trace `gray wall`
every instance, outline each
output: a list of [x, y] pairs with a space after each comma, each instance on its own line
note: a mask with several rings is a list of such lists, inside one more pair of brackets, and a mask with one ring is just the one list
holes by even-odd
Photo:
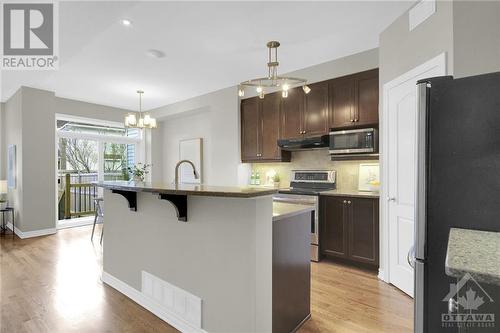
[[152, 140], [152, 146], [153, 180], [160, 180], [166, 182], [172, 182], [174, 178], [174, 167], [179, 158], [178, 152], [179, 148], [179, 140], [203, 137], [203, 169], [202, 175], [204, 183], [219, 185], [238, 185], [240, 162], [239, 129], [239, 103], [236, 87], [231, 87], [153, 110], [152, 113], [155, 117], [164, 119], [159, 124], [161, 134], [157, 133], [159, 141]]
[[19, 221], [19, 230], [28, 231], [55, 228], [56, 212], [55, 203], [56, 193], [55, 174], [56, 170], [55, 155], [55, 134], [54, 93], [30, 88], [22, 88], [22, 154], [18, 154], [18, 160], [22, 160], [22, 168], [20, 169], [23, 179], [22, 185], [23, 201], [22, 217]]
[[436, 13], [410, 32], [409, 27], [409, 16], [407, 12], [394, 21], [388, 28], [381, 33], [379, 43], [379, 73], [380, 90], [381, 94], [383, 85], [406, 72], [444, 52], [447, 54], [447, 63], [448, 73], [452, 73], [454, 59], [453, 54], [453, 2], [437, 2], [436, 7]]
[[6, 157], [8, 145], [15, 144], [17, 149], [17, 188], [9, 191], [9, 201], [15, 206], [18, 216], [16, 226], [23, 232], [55, 228], [56, 224], [56, 176], [55, 114], [65, 114], [90, 118], [121, 122], [129, 111], [105, 106], [56, 97], [52, 92], [26, 87], [22, 87], [5, 103], [2, 114], [1, 133], [2, 159], [0, 172], [2, 179], [6, 179]]
[[[9, 204], [15, 208], [19, 223], [23, 218], [23, 176], [22, 171], [23, 165], [23, 161], [21, 157], [23, 152], [22, 137], [22, 91], [18, 90], [4, 105], [3, 111], [4, 113], [3, 119], [6, 119], [2, 124], [2, 136], [5, 140], [2, 141], [3, 148], [2, 165], [5, 166], [7, 158], [7, 149], [8, 145], [16, 145], [17, 155], [16, 171], [17, 177], [17, 181], [16, 188], [9, 190], [8, 198]], [[6, 174], [5, 170], [2, 170], [2, 179], [6, 179]]]
[[454, 63], [454, 73], [456, 77], [460, 77], [500, 71], [500, 1], [455, 1], [453, 9]]

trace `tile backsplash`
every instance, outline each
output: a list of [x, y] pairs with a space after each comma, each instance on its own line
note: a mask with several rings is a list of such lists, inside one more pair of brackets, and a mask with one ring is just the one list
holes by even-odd
[[366, 161], [361, 160], [349, 161], [331, 161], [327, 150], [309, 150], [307, 151], [301, 151], [293, 152], [291, 162], [285, 163], [256, 163], [252, 164], [252, 172], [259, 172], [262, 184], [266, 184], [266, 175], [270, 175], [275, 172], [280, 176], [280, 186], [285, 187], [289, 185], [290, 181], [290, 174], [291, 170], [329, 169], [337, 171], [337, 189], [348, 191], [358, 191], [358, 183], [359, 165], [363, 163], [377, 163], [377, 161], [370, 160]]

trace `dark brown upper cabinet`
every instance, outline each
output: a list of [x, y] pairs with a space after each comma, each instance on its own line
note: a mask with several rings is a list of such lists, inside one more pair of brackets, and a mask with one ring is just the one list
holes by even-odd
[[328, 134], [330, 129], [343, 129], [374, 126], [378, 126], [378, 103], [379, 99], [378, 78], [378, 69], [371, 70], [309, 85], [311, 89], [310, 94], [305, 94], [301, 87], [290, 89], [287, 98], [282, 97], [281, 91], [266, 94], [264, 100], [257, 97], [249, 98], [241, 101], [241, 156], [243, 162], [284, 161], [290, 161], [290, 152], [282, 151], [277, 146], [277, 139], [293, 139]]
[[260, 101], [261, 103], [261, 124], [262, 128], [261, 133], [261, 143], [260, 158], [264, 160], [281, 160], [281, 151], [277, 145], [277, 141], [280, 136], [280, 109], [281, 97], [278, 93], [273, 95], [270, 95]]
[[356, 104], [356, 109], [355, 122], [359, 125], [376, 125], [379, 121], [379, 78], [378, 69], [368, 71], [357, 74], [356, 85], [356, 95], [357, 99]]
[[268, 94], [263, 100], [257, 97], [246, 99], [241, 101], [241, 158], [243, 162], [290, 161], [290, 152], [281, 151], [277, 145], [277, 141], [280, 136], [280, 131], [281, 115], [280, 111], [281, 95], [275, 94]]
[[308, 94], [304, 94], [305, 102], [303, 119], [302, 134], [308, 137], [322, 135], [328, 133], [329, 128], [328, 127], [329, 98], [328, 81], [321, 82], [309, 85], [311, 90]]
[[[281, 138], [286, 139], [300, 138], [303, 134], [303, 121], [302, 123], [304, 104], [304, 94], [301, 88], [294, 88], [289, 90], [288, 97], [282, 99], [281, 103], [282, 119], [281, 134]], [[281, 96], [279, 92], [273, 94]]]
[[241, 157], [243, 161], [259, 158], [260, 148], [260, 108], [258, 99], [254, 98], [241, 100]]
[[329, 128], [342, 128], [352, 126], [355, 112], [355, 80], [351, 76], [343, 79], [331, 80], [329, 86], [329, 92], [331, 104], [329, 118]]
[[329, 81], [330, 110], [329, 121], [329, 127], [336, 129], [354, 128], [366, 126], [377, 126], [379, 121], [378, 112], [379, 88], [378, 69], [366, 71], [334, 79]]

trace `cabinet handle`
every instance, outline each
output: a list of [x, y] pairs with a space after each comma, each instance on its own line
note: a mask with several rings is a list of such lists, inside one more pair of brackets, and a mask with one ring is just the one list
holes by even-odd
[[347, 204], [347, 200], [343, 200], [343, 204]]
[[356, 118], [353, 120], [356, 122], [360, 121]]
[[350, 199], [349, 201], [347, 201], [348, 204], [352, 204], [351, 203]]

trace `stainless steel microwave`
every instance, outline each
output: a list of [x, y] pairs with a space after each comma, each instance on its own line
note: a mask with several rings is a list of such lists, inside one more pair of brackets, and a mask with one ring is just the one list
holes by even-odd
[[355, 154], [378, 153], [378, 130], [374, 128], [363, 128], [361, 129], [334, 131], [330, 131], [329, 148], [330, 154], [334, 155], [343, 154], [341, 155], [350, 154]]

